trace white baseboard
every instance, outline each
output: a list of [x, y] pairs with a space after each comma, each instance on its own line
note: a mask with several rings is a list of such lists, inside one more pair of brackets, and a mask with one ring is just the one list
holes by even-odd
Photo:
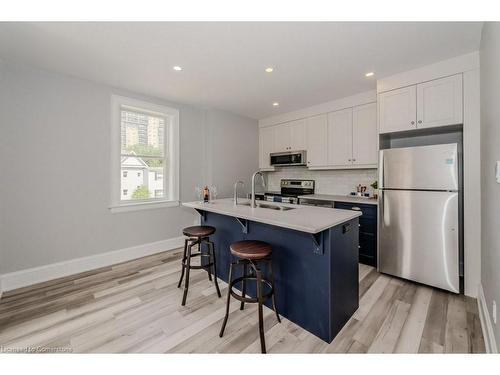
[[184, 242], [184, 236], [164, 240], [145, 244], [89, 256], [28, 269], [5, 274], [0, 276], [0, 297], [2, 289], [5, 292], [19, 288], [87, 271], [116, 264], [154, 254], [164, 251], [175, 249], [183, 246]]
[[485, 341], [486, 353], [498, 353], [492, 324], [483, 289], [481, 284], [479, 284], [478, 291], [478, 303], [479, 313], [483, 334]]

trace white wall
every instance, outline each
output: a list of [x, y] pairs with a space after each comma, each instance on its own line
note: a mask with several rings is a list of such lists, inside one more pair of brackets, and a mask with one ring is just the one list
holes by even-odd
[[[0, 274], [1, 274], [181, 236], [181, 227], [192, 225], [197, 216], [193, 210], [180, 207], [166, 208], [111, 214], [108, 208], [110, 201], [110, 96], [114, 93], [180, 109], [180, 197], [183, 202], [195, 199], [194, 185], [210, 182], [220, 186], [222, 192], [230, 191], [234, 179], [249, 176], [258, 166], [258, 126], [256, 121], [220, 111], [204, 110], [131, 93], [94, 83], [32, 68], [0, 62], [0, 168], [2, 179], [0, 186]], [[231, 144], [229, 159], [222, 146]], [[245, 137], [239, 137], [234, 127], [244, 131]], [[212, 143], [207, 136], [211, 134], [216, 137]], [[206, 118], [212, 119], [207, 127]]]
[[[483, 26], [481, 45], [481, 158], [482, 184], [482, 233], [482, 274], [481, 281], [484, 292], [486, 304], [492, 321], [492, 301], [495, 300], [500, 309], [500, 184], [496, 180], [494, 174], [496, 161], [500, 160], [500, 74], [499, 70], [500, 64], [500, 23], [488, 22]], [[500, 321], [493, 328], [497, 343], [500, 343]]]
[[208, 171], [211, 178], [210, 184], [217, 186], [218, 190], [218, 197], [229, 197], [233, 196], [233, 186], [236, 181], [240, 180], [244, 182], [246, 191], [250, 191], [250, 183], [252, 174], [258, 170], [258, 128], [254, 119], [245, 119], [239, 116], [224, 111], [216, 110], [209, 110], [206, 117], [207, 131], [209, 136], [207, 145], [209, 160], [207, 160], [209, 170]]

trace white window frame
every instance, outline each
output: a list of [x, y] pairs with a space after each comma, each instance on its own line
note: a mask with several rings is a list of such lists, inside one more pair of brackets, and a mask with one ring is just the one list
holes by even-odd
[[[112, 213], [168, 207], [179, 206], [179, 158], [180, 154], [179, 149], [179, 111], [176, 109], [152, 103], [117, 95], [111, 95], [111, 102], [111, 203], [109, 207]], [[121, 109], [123, 106], [143, 112], [168, 117], [170, 121], [168, 131], [164, 132], [165, 139], [164, 143], [169, 151], [165, 156], [169, 163], [168, 168], [166, 162], [163, 174], [165, 179], [167, 175], [168, 189], [170, 196], [163, 199], [153, 198], [147, 200], [135, 201], [131, 200], [125, 202], [121, 200]]]

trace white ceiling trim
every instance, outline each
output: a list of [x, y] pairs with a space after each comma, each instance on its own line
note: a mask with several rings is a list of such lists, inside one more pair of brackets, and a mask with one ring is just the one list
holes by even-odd
[[472, 70], [479, 69], [480, 64], [479, 55], [479, 50], [471, 53], [459, 56], [454, 58], [441, 61], [412, 70], [380, 79], [377, 82], [377, 92], [379, 93], [428, 81], [439, 78]]
[[377, 96], [376, 90], [370, 90], [365, 92], [313, 106], [290, 112], [282, 114], [259, 120], [259, 127], [265, 127], [300, 119], [344, 109], [360, 105], [376, 102]]

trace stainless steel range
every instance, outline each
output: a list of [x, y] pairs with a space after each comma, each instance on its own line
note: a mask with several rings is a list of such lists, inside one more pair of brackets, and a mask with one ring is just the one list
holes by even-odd
[[282, 179], [280, 183], [280, 192], [265, 192], [267, 193], [256, 194], [256, 199], [269, 201], [274, 202], [289, 203], [294, 204], [298, 204], [298, 196], [306, 195], [310, 194], [314, 194], [315, 186], [315, 180], [284, 179]]

